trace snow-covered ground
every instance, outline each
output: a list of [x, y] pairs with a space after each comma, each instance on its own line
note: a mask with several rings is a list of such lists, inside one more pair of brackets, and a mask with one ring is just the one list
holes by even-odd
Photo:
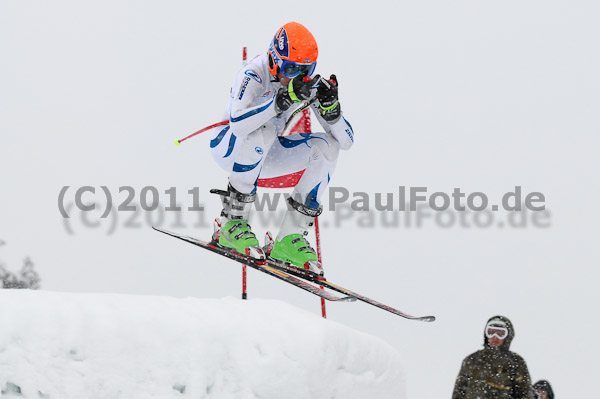
[[378, 339], [279, 301], [269, 300], [207, 299], [105, 294], [79, 294], [22, 290], [0, 290], [0, 382], [6, 396], [15, 395], [17, 385], [26, 398], [76, 399], [91, 398], [234, 398], [238, 399], [265, 398], [344, 398], [405, 398], [405, 383], [400, 356], [395, 349]]

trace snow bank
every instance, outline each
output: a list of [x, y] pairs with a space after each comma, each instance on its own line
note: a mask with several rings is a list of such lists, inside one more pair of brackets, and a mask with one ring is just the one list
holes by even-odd
[[4, 397], [97, 399], [106, 398], [231, 398], [252, 399], [335, 398], [339, 399], [366, 398], [405, 398], [405, 381], [398, 352], [382, 341], [279, 301], [223, 299], [219, 300], [103, 294], [79, 294], [21, 290], [0, 290], [0, 383]]

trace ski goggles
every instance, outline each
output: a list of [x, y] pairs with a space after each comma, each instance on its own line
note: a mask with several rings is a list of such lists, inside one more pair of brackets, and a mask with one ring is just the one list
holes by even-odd
[[485, 332], [485, 334], [488, 339], [493, 337], [495, 336], [500, 339], [504, 339], [508, 336], [508, 332], [507, 328], [499, 326], [487, 326]]
[[311, 76], [315, 70], [316, 66], [316, 62], [308, 64], [297, 63], [291, 61], [283, 60], [280, 66], [281, 71], [286, 77], [291, 78], [298, 76], [301, 72], [307, 71], [307, 76]]

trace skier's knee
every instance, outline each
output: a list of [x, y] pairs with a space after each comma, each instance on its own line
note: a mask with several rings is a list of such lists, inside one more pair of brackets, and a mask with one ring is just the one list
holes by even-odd
[[325, 157], [329, 162], [337, 160], [340, 149], [339, 142], [332, 137], [329, 137], [328, 141], [322, 140], [312, 140], [311, 144], [313, 145], [313, 152], [317, 152], [313, 155], [317, 156], [321, 155]]

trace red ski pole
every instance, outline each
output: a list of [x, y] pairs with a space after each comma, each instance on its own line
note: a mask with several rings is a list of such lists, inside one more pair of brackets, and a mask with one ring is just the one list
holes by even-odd
[[206, 131], [212, 129], [216, 127], [225, 125], [229, 124], [229, 120], [225, 120], [223, 121], [222, 121], [206, 127], [184, 138], [176, 140], [175, 143], [176, 146], [180, 145], [181, 143], [182, 142], [188, 139]]

